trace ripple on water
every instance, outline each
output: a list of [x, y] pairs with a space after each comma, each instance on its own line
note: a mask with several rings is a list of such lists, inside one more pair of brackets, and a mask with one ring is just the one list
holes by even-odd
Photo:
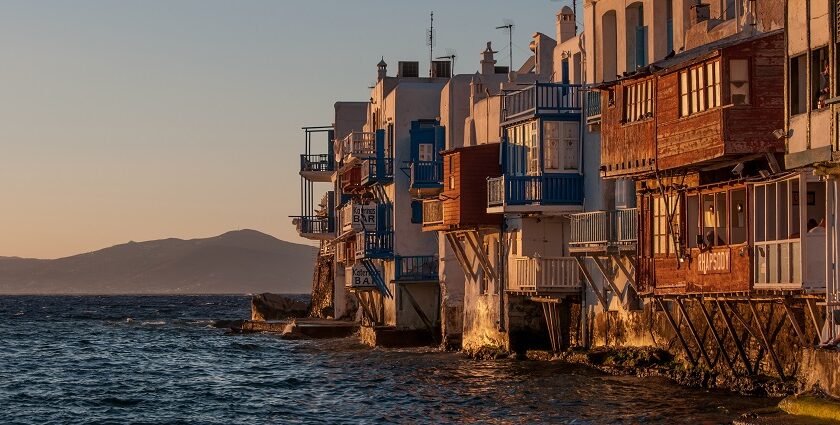
[[[243, 423], [570, 423], [579, 424], [623, 423], [724, 423], [746, 410], [774, 404], [771, 400], [679, 388], [663, 380], [608, 376], [579, 366], [543, 362], [477, 361], [432, 349], [372, 350], [351, 339], [315, 341], [287, 341], [271, 335], [225, 335], [224, 330], [206, 327], [214, 320], [248, 317], [249, 299], [232, 297], [0, 297], [0, 407], [0, 423], [76, 423], [87, 417], [88, 423], [173, 423], [216, 424]], [[26, 320], [10, 320], [26, 313]]]

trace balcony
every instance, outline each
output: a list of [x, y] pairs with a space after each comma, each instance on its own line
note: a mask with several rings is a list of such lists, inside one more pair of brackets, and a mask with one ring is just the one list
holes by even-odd
[[334, 238], [334, 218], [326, 216], [301, 216], [297, 217], [293, 217], [293, 222], [300, 236], [308, 239], [317, 240], [328, 240]]
[[402, 256], [396, 258], [395, 265], [395, 281], [400, 282], [436, 282], [438, 279], [438, 258], [435, 256]]
[[571, 215], [571, 234], [568, 248], [573, 251], [587, 251], [591, 250], [600, 251], [609, 249], [626, 250], [635, 250], [637, 238], [638, 220], [638, 210], [634, 208], [626, 208], [612, 211], [600, 211], [581, 213]]
[[576, 173], [567, 173], [563, 174], [548, 174], [540, 176], [505, 176], [487, 179], [488, 190], [487, 199], [488, 213], [553, 211], [566, 212], [579, 210], [583, 202], [583, 176]]
[[443, 187], [442, 181], [443, 177], [443, 169], [441, 161], [415, 161], [410, 164], [410, 189], [419, 194], [433, 194], [440, 191]]
[[362, 231], [355, 234], [355, 259], [388, 259], [393, 257], [393, 231], [382, 232], [368, 231]]
[[600, 125], [601, 119], [601, 92], [598, 90], [591, 89], [586, 92], [585, 116], [587, 125], [592, 126]]
[[513, 257], [510, 262], [507, 290], [511, 292], [540, 293], [578, 293], [581, 289], [581, 284], [578, 266], [574, 258], [568, 257], [546, 257], [542, 258], [526, 257]]
[[348, 163], [355, 159], [366, 159], [375, 155], [375, 132], [352, 132], [341, 140], [336, 140], [334, 148], [336, 156], [336, 160], [342, 161]]
[[[825, 291], [825, 233], [815, 234], [809, 233], [802, 238], [775, 241], [755, 242], [753, 247], [754, 269], [754, 285], [755, 289], [790, 290], [801, 289], [819, 291]], [[807, 258], [803, 262], [802, 249], [802, 243], [807, 244]]]
[[536, 83], [525, 88], [507, 93], [503, 96], [502, 115], [501, 120], [503, 125], [536, 116], [548, 114], [556, 115], [567, 113], [580, 113], [581, 109], [581, 86], [576, 85], [549, 83]]
[[343, 193], [354, 193], [362, 188], [361, 177], [361, 171], [362, 167], [358, 166], [353, 166], [343, 170], [339, 177], [339, 182]]
[[318, 182], [330, 182], [331, 180], [332, 174], [335, 168], [333, 158], [328, 154], [302, 154], [300, 157], [300, 175], [309, 181]]
[[423, 221], [422, 223], [424, 230], [437, 230], [431, 228], [441, 226], [443, 223], [443, 201], [439, 199], [429, 199], [423, 200], [422, 209], [422, 215]]
[[[393, 158], [372, 158], [364, 161], [361, 168], [361, 185], [365, 186], [373, 184], [387, 184], [393, 180]], [[382, 167], [377, 166], [379, 161], [383, 163]]]

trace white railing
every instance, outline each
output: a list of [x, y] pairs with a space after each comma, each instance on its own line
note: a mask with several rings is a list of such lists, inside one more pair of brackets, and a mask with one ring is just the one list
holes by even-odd
[[509, 267], [508, 290], [520, 292], [541, 292], [574, 291], [581, 289], [578, 266], [573, 257], [547, 257], [543, 258], [523, 257], [516, 257], [511, 259]]
[[375, 133], [371, 132], [352, 132], [343, 139], [336, 140], [334, 148], [338, 159], [343, 159], [349, 156], [364, 157], [368, 157], [375, 154]]
[[807, 255], [803, 260], [802, 247], [803, 239], [798, 238], [776, 241], [755, 242], [753, 247], [754, 263], [754, 284], [757, 289], [802, 289], [825, 290], [825, 233], [819, 234], [806, 234], [804, 238]]
[[638, 208], [626, 208], [615, 211], [615, 241], [619, 243], [636, 243], [638, 236]]
[[571, 231], [570, 240], [570, 244], [574, 245], [593, 244], [606, 244], [609, 239], [608, 215], [607, 211], [596, 211], [570, 215], [570, 222]]
[[348, 203], [337, 210], [337, 220], [339, 232], [340, 234], [344, 234], [352, 231], [353, 217], [353, 203]]

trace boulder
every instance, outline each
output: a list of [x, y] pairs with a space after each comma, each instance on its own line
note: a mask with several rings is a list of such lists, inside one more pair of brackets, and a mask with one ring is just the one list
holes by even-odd
[[285, 296], [268, 293], [253, 295], [251, 302], [251, 309], [252, 311], [251, 320], [258, 321], [282, 320], [285, 319], [306, 317], [308, 310], [308, 304]]

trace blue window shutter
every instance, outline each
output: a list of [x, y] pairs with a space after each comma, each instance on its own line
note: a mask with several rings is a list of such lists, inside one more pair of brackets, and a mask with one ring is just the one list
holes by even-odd
[[418, 200], [413, 200], [411, 203], [411, 222], [415, 224], [422, 224], [423, 219], [422, 216], [422, 201]]

